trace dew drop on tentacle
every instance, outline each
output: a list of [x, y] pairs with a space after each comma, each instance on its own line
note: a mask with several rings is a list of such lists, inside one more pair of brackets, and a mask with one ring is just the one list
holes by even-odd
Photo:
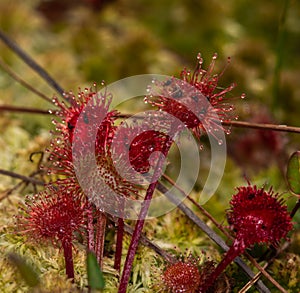
[[226, 129], [225, 132], [227, 135], [231, 134], [231, 129]]
[[52, 101], [54, 104], [54, 105], [58, 106], [58, 101], [56, 97], [55, 96], [52, 100]]

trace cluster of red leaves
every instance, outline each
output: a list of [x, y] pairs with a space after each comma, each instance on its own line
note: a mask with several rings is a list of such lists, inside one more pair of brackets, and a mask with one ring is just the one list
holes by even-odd
[[265, 191], [264, 188], [259, 188], [249, 185], [238, 188], [238, 193], [234, 195], [230, 202], [231, 208], [227, 213], [228, 221], [234, 231], [236, 231], [236, 239], [240, 239], [241, 245], [245, 248], [257, 243], [264, 243], [276, 245], [281, 239], [286, 237], [287, 233], [292, 229], [292, 225], [291, 218], [287, 210], [287, 206], [284, 204], [284, 200], [279, 198], [278, 194], [275, 194], [273, 190]]
[[84, 217], [85, 203], [81, 201], [80, 194], [75, 196], [70, 193], [68, 189], [49, 185], [46, 190], [34, 196], [26, 198], [26, 206], [21, 209], [24, 214], [21, 218], [22, 220], [19, 225], [23, 228], [26, 233], [32, 237], [34, 241], [39, 240], [43, 241], [51, 240], [55, 245], [58, 242], [67, 243], [67, 242], [71, 243], [73, 232], [77, 230], [81, 227], [83, 227], [84, 221]]
[[236, 118], [231, 100], [233, 99], [227, 95], [235, 86], [235, 83], [224, 89], [218, 89], [218, 83], [223, 74], [225, 69], [219, 74], [214, 73], [215, 62], [218, 55], [215, 54], [207, 70], [203, 69], [203, 60], [200, 54], [197, 57], [198, 61], [196, 69], [192, 72], [186, 69], [181, 72], [181, 79], [171, 79], [163, 83], [159, 83], [157, 87], [150, 94], [146, 101], [164, 111], [179, 119], [186, 127], [190, 128], [198, 139], [204, 133], [212, 133], [220, 130], [224, 130], [221, 124], [223, 122], [228, 122]]
[[[215, 265], [214, 261], [208, 260], [202, 263], [201, 263], [199, 258], [194, 257], [191, 255], [179, 259], [173, 263], [167, 265], [165, 270], [162, 275], [162, 286], [161, 286], [163, 290], [172, 293], [178, 293], [182, 292], [191, 293], [198, 293], [201, 287], [207, 282], [209, 277], [214, 270], [215, 269]], [[216, 292], [218, 286], [224, 286], [224, 280], [222, 279], [213, 286], [209, 292]]]
[[167, 289], [171, 292], [177, 293], [182, 292], [192, 293], [197, 292], [200, 284], [200, 275], [199, 268], [194, 264], [190, 262], [183, 262], [179, 261], [167, 267], [162, 277], [162, 279]]
[[[72, 251], [74, 232], [81, 231], [86, 221], [86, 217], [90, 212], [91, 207], [76, 177], [72, 147], [75, 139], [77, 139], [80, 153], [83, 157], [83, 161], [89, 154], [84, 151], [92, 143], [95, 145], [96, 158], [98, 163], [105, 167], [104, 175], [109, 174], [111, 175], [105, 178], [118, 178], [114, 173], [113, 165], [109, 155], [109, 147], [116, 127], [113, 125], [115, 112], [108, 112], [108, 109], [110, 101], [109, 96], [99, 96], [91, 90], [87, 90], [79, 93], [76, 97], [71, 93], [66, 94], [65, 97], [70, 106], [68, 106], [54, 97], [53, 102], [59, 109], [55, 114], [62, 122], [53, 121], [56, 127], [52, 141], [48, 149], [50, 166], [48, 166], [48, 174], [54, 174], [59, 177], [55, 182], [47, 185], [45, 190], [33, 196], [27, 198], [25, 206], [21, 207], [21, 214], [17, 217], [20, 230], [29, 234], [34, 241], [47, 239], [63, 247], [66, 264], [66, 272], [69, 278], [74, 278]], [[96, 123], [99, 115], [102, 115], [103, 120], [97, 132], [96, 138], [91, 141], [89, 137], [90, 127], [99, 127]], [[90, 112], [85, 113], [84, 109], [91, 99], [97, 99], [97, 107], [93, 108]], [[125, 182], [119, 178], [119, 182], [124, 183], [114, 185], [125, 194], [124, 189]], [[82, 113], [84, 122], [80, 124], [80, 127], [76, 127], [78, 120]], [[128, 194], [132, 191], [129, 186], [126, 190]], [[88, 175], [87, 169], [84, 175]]]
[[[263, 188], [259, 189], [250, 185], [238, 188], [238, 193], [231, 199], [231, 209], [228, 213], [228, 221], [236, 234], [236, 239], [222, 261], [217, 268], [200, 276], [197, 268], [189, 263], [179, 262], [169, 266], [163, 276], [163, 280], [169, 292], [206, 292], [212, 289], [214, 282], [226, 267], [241, 253], [248, 247], [256, 243], [266, 243], [276, 245], [282, 238], [286, 238], [287, 234], [292, 228], [292, 223], [283, 200], [270, 189], [267, 193]], [[216, 123], [217, 118], [222, 122], [227, 122], [235, 118], [232, 105], [226, 96], [235, 86], [234, 84], [222, 90], [218, 90], [218, 82], [224, 71], [219, 74], [212, 74], [217, 56], [215, 54], [207, 71], [202, 68], [203, 59], [198, 55], [198, 63], [194, 72], [184, 69], [181, 74], [181, 79], [193, 87], [191, 88], [175, 79], [171, 79], [160, 86], [158, 91], [153, 91], [147, 101], [152, 104], [176, 117], [184, 123], [186, 127], [192, 129], [196, 137], [200, 138], [203, 132], [212, 132], [222, 129], [221, 124]]]
[[[89, 177], [90, 166], [83, 161], [92, 155], [86, 152], [87, 147], [94, 143], [95, 155], [99, 173], [105, 184], [96, 191], [104, 197], [107, 192], [106, 185], [121, 196], [130, 197], [134, 199], [138, 196], [139, 188], [122, 177], [115, 168], [112, 156], [112, 142], [116, 129], [114, 123], [118, 113], [114, 111], [109, 112], [108, 108], [111, 100], [111, 95], [100, 96], [92, 90], [85, 90], [76, 97], [71, 93], [65, 95], [68, 104], [61, 102], [55, 97], [52, 102], [60, 109], [55, 114], [61, 121], [53, 120], [56, 129], [53, 133], [53, 138], [48, 149], [50, 165], [46, 167], [48, 173], [58, 176], [55, 182], [46, 186], [46, 190], [33, 196], [28, 196], [25, 206], [21, 208], [23, 215], [18, 217], [19, 226], [23, 232], [33, 232], [35, 240], [47, 238], [64, 246], [69, 241], [69, 248], [73, 239], [73, 233], [82, 227], [87, 199], [78, 181], [73, 161], [74, 156], [72, 147], [76, 139], [79, 147], [79, 153], [83, 156], [82, 175]], [[147, 169], [149, 165], [148, 159], [151, 153], [150, 145], [154, 144], [153, 151], [161, 149], [164, 138], [159, 132], [151, 132], [151, 136], [147, 133], [147, 140], [143, 139], [145, 132], [129, 146], [129, 153], [130, 161], [134, 169], [141, 173]], [[95, 99], [97, 106], [90, 108], [84, 112], [91, 99]], [[95, 139], [89, 137], [92, 128], [97, 129], [97, 133]], [[103, 117], [102, 123], [98, 125], [99, 116]], [[83, 123], [78, 124], [79, 117], [83, 117]], [[118, 144], [124, 144], [123, 140]]]
[[[140, 173], [147, 173], [150, 168], [149, 159], [153, 152], [162, 152], [166, 156], [165, 143], [172, 143], [169, 136], [156, 130], [142, 130], [133, 140], [129, 139], [131, 131], [137, 131], [128, 127], [128, 133], [123, 132], [114, 147], [112, 143], [117, 128], [114, 123], [118, 113], [114, 111], [108, 111], [111, 98], [109, 94], [102, 96], [91, 90], [87, 90], [79, 93], [77, 99], [71, 92], [65, 96], [69, 106], [55, 98], [52, 102], [61, 109], [55, 113], [60, 118], [61, 122], [54, 121], [56, 128], [55, 136], [48, 150], [51, 163], [49, 172], [63, 177], [57, 180], [55, 185], [48, 185], [45, 191], [27, 199], [25, 207], [21, 208], [23, 214], [19, 218], [23, 231], [34, 235], [35, 239], [50, 239], [54, 242], [60, 242], [65, 250], [65, 256], [70, 254], [74, 232], [80, 230], [84, 221], [85, 211], [87, 200], [77, 180], [73, 162], [72, 144], [77, 141], [83, 159], [91, 154], [86, 153], [87, 146], [94, 143], [95, 157], [105, 184], [121, 195], [136, 198], [138, 191], [137, 186], [124, 179], [115, 169], [112, 151], [116, 151], [122, 161], [125, 152], [129, 154], [130, 168]], [[266, 192], [263, 188], [259, 189], [250, 185], [238, 188], [238, 193], [231, 199], [231, 209], [228, 213], [228, 221], [237, 234], [236, 239], [232, 248], [218, 267], [211, 273], [212, 265], [207, 266], [208, 270], [204, 273], [200, 273], [198, 265], [191, 261], [179, 261], [167, 267], [162, 277], [165, 286], [169, 292], [203, 292], [210, 288], [213, 282], [236, 255], [255, 243], [277, 244], [292, 228], [291, 220], [283, 203], [273, 191]], [[181, 74], [182, 83], [173, 78], [158, 86], [158, 92], [153, 92], [146, 98], [148, 102], [178, 119], [194, 132], [195, 136], [199, 138], [202, 133], [223, 130], [222, 125], [218, 122], [229, 121], [234, 118], [233, 107], [225, 96], [234, 88], [234, 84], [220, 91], [217, 86], [219, 80], [224, 71], [219, 74], [213, 74], [216, 58], [216, 54], [207, 70], [202, 69], [203, 60], [199, 54], [197, 67], [193, 73], [185, 69]], [[92, 98], [97, 100], [96, 106], [85, 112], [85, 108]], [[95, 139], [90, 139], [90, 129], [97, 129]], [[88, 178], [89, 166], [82, 167]], [[106, 189], [97, 191], [105, 196]], [[99, 115], [103, 118], [99, 127], [98, 123]], [[80, 117], [84, 119], [77, 128]], [[73, 277], [69, 265], [69, 275]]]
[[286, 238], [288, 233], [293, 227], [291, 219], [283, 200], [279, 198], [278, 194], [275, 194], [272, 189], [265, 191], [264, 188], [258, 188], [249, 183], [248, 186], [243, 186], [238, 188], [238, 192], [233, 196], [230, 202], [231, 209], [227, 213], [229, 223], [236, 234], [235, 240], [219, 264], [209, 277], [207, 282], [200, 287], [200, 292], [205, 292], [212, 287], [215, 281], [230, 263], [239, 255], [244, 252], [246, 248], [250, 247], [255, 244], [263, 243], [277, 245], [280, 240]]

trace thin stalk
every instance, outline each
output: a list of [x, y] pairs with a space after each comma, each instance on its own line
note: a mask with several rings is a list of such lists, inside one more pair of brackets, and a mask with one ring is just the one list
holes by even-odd
[[[142, 234], [139, 243], [153, 250], [154, 251], [168, 262], [170, 263], [174, 263], [177, 259], [172, 255], [167, 252], [161, 248], [156, 244], [152, 241], [146, 236]], [[124, 232], [132, 236], [134, 231], [134, 229], [128, 225], [129, 224], [124, 223]], [[113, 217], [109, 217], [110, 220], [116, 223], [116, 219]]]
[[250, 122], [242, 121], [228, 121], [226, 122], [222, 122], [222, 125], [236, 127], [245, 128], [249, 128], [265, 130], [280, 131], [285, 132], [300, 133], [300, 127], [289, 126], [285, 125], [267, 124], [254, 123]]
[[15, 80], [20, 84], [43, 99], [53, 104], [51, 99], [45, 95], [41, 92], [36, 89], [26, 82], [20, 77], [15, 73], [13, 71], [0, 57], [0, 66]]
[[[24, 185], [25, 188], [31, 182], [27, 181], [21, 181], [13, 187], [7, 190], [0, 194], [0, 202], [6, 198], [10, 195], [16, 190], [23, 185]], [[33, 178], [34, 176], [42, 173], [41, 170], [39, 170], [32, 172], [27, 178]], [[10, 176], [12, 174], [7, 174], [9, 172], [10, 173], [12, 172], [10, 171], [2, 170], [3, 173], [3, 171], [6, 173], [5, 175], [9, 175]], [[34, 188], [35, 193], [37, 193], [36, 187], [36, 183], [32, 183]], [[37, 153], [32, 153], [30, 156], [30, 161], [32, 161], [33, 163], [32, 157]], [[40, 166], [43, 156], [44, 155], [42, 155], [38, 163], [38, 166]], [[24, 175], [16, 174], [22, 176]], [[0, 172], [1, 174], [1, 169], [0, 168]], [[14, 175], [17, 173], [13, 173]], [[39, 182], [42, 183], [43, 181]]]
[[66, 241], [62, 241], [62, 245], [64, 253], [65, 263], [66, 269], [66, 273], [67, 277], [74, 280], [74, 269], [72, 251], [72, 245], [71, 241], [67, 240]]
[[261, 274], [265, 276], [275, 287], [277, 287], [280, 292], [284, 293], [288, 293], [271, 275], [262, 267], [259, 265], [257, 261], [246, 252], [244, 253], [249, 260], [254, 266], [260, 270]]
[[299, 198], [296, 204], [290, 214], [290, 215], [292, 219], [300, 207], [300, 200]]
[[120, 207], [119, 206], [121, 214], [117, 220], [117, 228], [116, 247], [114, 264], [114, 268], [120, 273], [121, 262], [123, 245], [124, 231], [124, 202], [121, 202], [119, 203]]
[[29, 177], [22, 175], [19, 174], [11, 171], [0, 169], [0, 174], [15, 178], [22, 180], [22, 181], [32, 183], [32, 184], [44, 186], [44, 182], [31, 177]]
[[45, 70], [39, 65], [26, 53], [12, 40], [5, 34], [0, 30], [0, 40], [2, 40], [4, 44], [8, 47], [16, 54], [30, 67], [42, 78], [54, 89], [64, 98], [65, 98], [63, 88], [50, 76], [46, 70]]
[[[148, 187], [143, 203], [141, 204], [141, 208], [132, 237], [129, 247], [124, 266], [123, 271], [120, 282], [118, 293], [126, 293], [127, 286], [129, 281], [132, 266], [142, 232], [147, 214], [149, 209], [150, 204], [153, 194], [158, 183], [158, 175], [160, 171], [163, 164], [164, 160], [160, 159], [158, 162], [153, 174], [152, 180], [154, 180]], [[172, 143], [172, 141], [170, 138], [164, 145], [162, 153], [167, 154], [170, 148]]]
[[[238, 293], [244, 293], [246, 292], [258, 281], [261, 276], [261, 272], [259, 272], [244, 286], [241, 290], [240, 289]], [[269, 264], [265, 264], [263, 267], [263, 269], [266, 269], [268, 265]]]
[[[164, 250], [154, 243], [148, 238], [144, 235], [142, 234], [140, 238], [140, 243], [146, 246], [154, 251], [159, 255], [164, 258], [167, 262], [172, 263], [173, 263], [176, 261], [176, 257], [175, 257]], [[124, 224], [124, 231], [130, 235], [133, 235], [134, 230], [128, 225], [126, 224]]]
[[87, 212], [86, 210], [87, 218], [87, 248], [88, 252], [94, 252], [95, 246], [94, 238], [95, 238], [94, 232], [93, 215], [93, 207], [91, 203], [88, 203]]
[[171, 178], [164, 174], [163, 177], [165, 179], [173, 186], [182, 193], [183, 197], [185, 197], [194, 205], [199, 209], [202, 214], [206, 216], [209, 220], [211, 220], [214, 224], [226, 237], [231, 238], [231, 235], [224, 229], [223, 229], [222, 225], [218, 223], [216, 219], [208, 212], [197, 202], [190, 196], [184, 192], [184, 190], [177, 185]]
[[[266, 124], [262, 123], [256, 123], [244, 121], [239, 121], [233, 120], [231, 121], [223, 121], [221, 124], [225, 126], [229, 126], [243, 128], [248, 128], [266, 130], [276, 131], [287, 132], [296, 133], [300, 133], [300, 127], [284, 125], [270, 124], [271, 123]], [[132, 114], [117, 114], [116, 117], [119, 118], [129, 118], [133, 116]], [[144, 119], [144, 116], [140, 115], [142, 116], [135, 115], [134, 118], [137, 119]]]
[[234, 242], [225, 255], [222, 260], [207, 279], [208, 281], [204, 284], [200, 290], [200, 292], [205, 292], [214, 284], [217, 279], [226, 268], [226, 267], [234, 261], [234, 259], [244, 251], [244, 248], [241, 247], [241, 242], [235, 239], [235, 241]]
[[[88, 201], [87, 212], [86, 210], [87, 224], [87, 255], [90, 251], [91, 252], [95, 253], [95, 239], [94, 230], [94, 226], [93, 219], [94, 221], [93, 214], [93, 205], [89, 202]], [[88, 286], [88, 291], [89, 293], [93, 291], [92, 290], [90, 286]]]
[[[28, 108], [12, 106], [4, 105], [0, 105], [0, 112], [5, 112], [3, 111], [12, 112], [19, 112], [24, 113], [37, 114], [50, 115], [52, 114], [48, 111], [50, 110], [45, 110], [32, 108]], [[52, 111], [55, 112], [55, 111], [56, 110]]]
[[104, 249], [105, 235], [106, 227], [107, 217], [105, 213], [99, 211], [98, 213], [99, 215], [97, 221], [96, 240], [96, 244], [95, 251], [97, 260], [99, 265], [102, 270], [103, 266], [103, 257]]
[[16, 185], [10, 189], [7, 190], [0, 194], [0, 202], [7, 198], [16, 190], [21, 186], [23, 186], [21, 185], [25, 183], [22, 181], [20, 182]]
[[[248, 291], [251, 287], [261, 276], [262, 275], [262, 271], [261, 271], [257, 273], [254, 278], [247, 283], [238, 293], [244, 293]], [[277, 250], [275, 255], [269, 260], [268, 261], [262, 268], [265, 270], [269, 265], [273, 263], [277, 256], [289, 246], [289, 244], [287, 241], [281, 248]], [[281, 287], [284, 290], [280, 292], [286, 292], [286, 290]]]
[[205, 223], [190, 209], [183, 203], [181, 199], [174, 195], [170, 193], [166, 187], [162, 184], [158, 183], [157, 189], [162, 193], [173, 203], [181, 210], [182, 210], [184, 214], [198, 226], [205, 234], [224, 250], [227, 251], [228, 247], [222, 238], [221, 238]]
[[114, 268], [119, 272], [120, 272], [121, 261], [122, 253], [123, 242], [124, 230], [124, 219], [120, 218], [118, 218], [117, 225], [117, 231], [116, 248], [114, 264]]
[[133, 262], [137, 249], [146, 218], [152, 197], [158, 182], [156, 181], [149, 185], [146, 195], [142, 204], [141, 209], [139, 216], [139, 219], [137, 220], [130, 244], [126, 258], [123, 271], [120, 282], [118, 293], [126, 293], [127, 286], [128, 284], [131, 271]]

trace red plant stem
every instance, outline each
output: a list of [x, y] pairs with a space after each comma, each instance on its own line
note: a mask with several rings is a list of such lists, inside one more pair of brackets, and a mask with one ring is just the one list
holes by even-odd
[[118, 218], [117, 235], [116, 244], [116, 248], [114, 264], [114, 268], [119, 272], [120, 272], [121, 259], [122, 255], [123, 239], [124, 233], [124, 221], [122, 218]]
[[62, 241], [62, 245], [64, 253], [65, 264], [66, 268], [66, 273], [67, 277], [74, 280], [74, 269], [72, 251], [72, 244], [70, 240], [68, 239], [64, 241]]
[[91, 203], [89, 203], [87, 209], [87, 246], [88, 252], [94, 252], [94, 245], [95, 247], [94, 238], [94, 233], [93, 216], [93, 207]]
[[[146, 195], [142, 204], [141, 203], [141, 208], [140, 212], [131, 240], [125, 262], [123, 271], [120, 282], [118, 293], [126, 293], [127, 286], [129, 281], [132, 266], [137, 249], [141, 236], [143, 228], [150, 204], [153, 194], [158, 183], [158, 175], [164, 162], [161, 158], [158, 162], [153, 174], [153, 178], [156, 180], [150, 184], [147, 190]], [[172, 144], [172, 140], [169, 138], [165, 143], [162, 152], [163, 154], [167, 154]]]
[[156, 181], [149, 185], [146, 195], [142, 204], [141, 210], [139, 215], [139, 219], [137, 220], [135, 228], [132, 237], [126, 258], [125, 262], [122, 276], [120, 282], [118, 293], [126, 293], [127, 286], [128, 284], [132, 266], [139, 242], [143, 228], [150, 204], [150, 200], [151, 200], [155, 189], [158, 182]]
[[241, 244], [241, 241], [236, 238], [231, 246], [224, 256], [222, 260], [211, 274], [208, 279], [208, 280], [201, 288], [199, 292], [203, 293], [207, 291], [214, 283], [220, 275], [226, 268], [230, 263], [234, 261], [234, 259], [242, 253], [243, 253], [245, 249], [244, 248]]
[[102, 270], [103, 266], [103, 256], [104, 248], [105, 234], [107, 218], [105, 214], [105, 213], [99, 211], [98, 213], [99, 215], [97, 221], [96, 241], [96, 246], [95, 251], [97, 260], [99, 265]]

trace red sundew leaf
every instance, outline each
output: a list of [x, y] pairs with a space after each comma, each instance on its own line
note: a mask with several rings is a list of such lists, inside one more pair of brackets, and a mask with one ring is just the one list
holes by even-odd
[[286, 176], [288, 184], [289, 187], [292, 192], [300, 197], [300, 151], [295, 151], [291, 156], [288, 162], [287, 171]]

